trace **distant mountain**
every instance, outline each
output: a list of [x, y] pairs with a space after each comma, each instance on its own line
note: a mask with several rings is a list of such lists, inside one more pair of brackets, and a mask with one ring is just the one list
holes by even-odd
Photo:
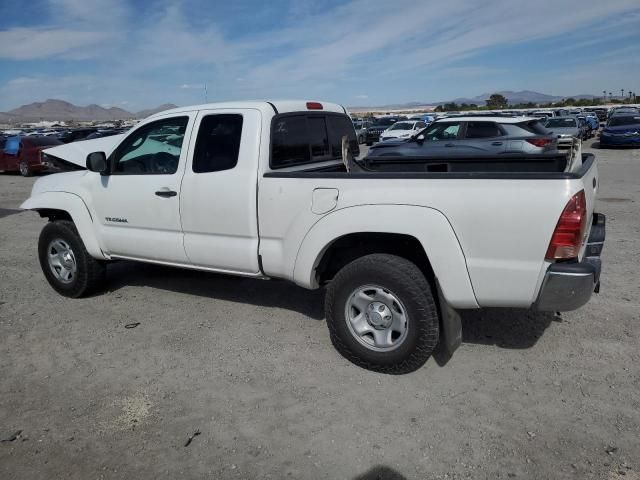
[[148, 109], [139, 111], [140, 112], [135, 113], [135, 117], [141, 119], [157, 113], [175, 108], [177, 108], [177, 105], [170, 103], [164, 104], [152, 109]]
[[43, 102], [35, 102], [31, 104], [21, 106], [7, 112], [0, 112], [0, 122], [8, 123], [17, 122], [35, 122], [43, 120], [56, 121], [104, 121], [123, 120], [135, 118], [144, 118], [154, 113], [174, 108], [177, 106], [173, 104], [165, 104], [155, 108], [133, 113], [117, 107], [111, 107], [107, 108], [94, 104], [86, 106], [77, 106], [73, 104], [62, 100], [49, 99]]
[[[471, 98], [457, 98], [451, 101], [457, 103], [476, 104], [480, 106], [486, 105], [486, 102], [492, 94], [499, 94], [504, 96], [508, 100], [509, 104], [531, 103], [542, 104], [557, 102], [567, 98], [582, 99], [584, 98], [589, 99], [596, 97], [593, 95], [582, 94], [578, 95], [560, 96], [550, 95], [533, 91], [524, 90], [522, 91], [500, 91], [487, 93]], [[436, 102], [439, 104], [448, 102]]]
[[572, 95], [566, 96], [555, 96], [528, 90], [518, 91], [507, 91], [509, 90], [486, 93], [475, 97], [461, 97], [451, 100], [428, 102], [409, 102], [401, 104], [395, 104], [376, 106], [359, 106], [349, 107], [349, 111], [385, 111], [425, 109], [452, 102], [459, 104], [463, 103], [470, 104], [475, 104], [479, 106], [484, 106], [491, 95], [495, 93], [500, 94], [507, 98], [509, 104], [530, 103], [543, 104], [557, 102], [567, 98], [582, 99], [588, 99], [597, 98], [596, 96], [587, 94]]
[[125, 110], [115, 107], [105, 108], [95, 104], [89, 105], [85, 107], [77, 106], [65, 101], [53, 99], [49, 99], [43, 102], [35, 102], [31, 104], [22, 106], [7, 112], [10, 116], [23, 121], [54, 120], [71, 121], [69, 120], [82, 121], [90, 121], [119, 120], [131, 118], [134, 116]]

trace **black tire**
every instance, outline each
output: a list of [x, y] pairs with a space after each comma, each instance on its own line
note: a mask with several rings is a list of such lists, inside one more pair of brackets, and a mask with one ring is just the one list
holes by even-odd
[[372, 146], [374, 144], [371, 142], [366, 142], [367, 147], [368, 146]]
[[[437, 344], [439, 337], [439, 318], [432, 287], [418, 267], [410, 261], [394, 255], [384, 254], [371, 254], [360, 258], [350, 263], [339, 271], [328, 287], [325, 300], [325, 312], [332, 342], [337, 350], [346, 358], [357, 365], [370, 370], [390, 374], [403, 374], [417, 370], [427, 361]], [[392, 292], [401, 302], [407, 311], [407, 333], [403, 341], [394, 350], [382, 352], [368, 348], [355, 338], [347, 324], [346, 305], [352, 293], [359, 288], [372, 283]]]
[[31, 177], [33, 173], [29, 167], [28, 163], [23, 161], [21, 161], [19, 165], [19, 170], [20, 174], [24, 177]]
[[[47, 224], [40, 234], [38, 246], [38, 254], [41, 267], [47, 281], [57, 292], [66, 297], [77, 298], [86, 296], [97, 291], [103, 286], [106, 275], [106, 266], [104, 262], [95, 259], [88, 253], [81, 239], [73, 222], [66, 220], [58, 220]], [[48, 258], [50, 245], [54, 240], [61, 240], [69, 246], [75, 258], [76, 272], [67, 284], [57, 278], [49, 264]]]

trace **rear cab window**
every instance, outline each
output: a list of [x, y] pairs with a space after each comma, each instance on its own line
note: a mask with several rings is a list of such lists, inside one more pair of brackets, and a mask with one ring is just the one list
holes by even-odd
[[319, 113], [303, 113], [290, 113], [277, 115], [272, 119], [270, 168], [276, 169], [342, 159], [342, 137], [347, 136], [351, 152], [355, 158], [359, 153], [359, 147], [353, 124], [350, 118], [343, 114], [327, 112]]

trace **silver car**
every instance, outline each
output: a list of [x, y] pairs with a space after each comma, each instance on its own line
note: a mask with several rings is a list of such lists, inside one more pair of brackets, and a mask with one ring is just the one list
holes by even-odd
[[557, 152], [557, 137], [550, 134], [542, 125], [539, 119], [528, 117], [474, 116], [460, 116], [440, 119], [433, 123], [421, 132], [407, 139], [397, 140], [388, 140], [375, 145], [369, 150], [368, 157], [381, 156], [437, 156], [450, 157], [474, 155], [479, 156], [492, 156], [515, 153], [526, 154], [539, 154]]
[[364, 120], [354, 120], [353, 122], [356, 135], [359, 144], [365, 143], [366, 137], [366, 133], [367, 129], [371, 124], [371, 122]]

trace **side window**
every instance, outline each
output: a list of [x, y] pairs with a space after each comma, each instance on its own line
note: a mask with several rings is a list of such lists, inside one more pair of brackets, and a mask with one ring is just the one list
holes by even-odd
[[466, 138], [486, 138], [497, 137], [503, 135], [499, 128], [495, 122], [469, 122], [467, 125]]
[[112, 156], [113, 164], [113, 173], [118, 174], [174, 174], [177, 170], [186, 128], [188, 121], [188, 117], [175, 117], [157, 121], [143, 126], [130, 134], [117, 149]]
[[432, 125], [425, 133], [425, 140], [429, 141], [450, 140], [457, 139], [458, 133], [460, 129], [460, 123], [452, 123], [449, 122], [445, 123], [440, 123]]
[[417, 130], [421, 130], [427, 127], [426, 123], [424, 122], [417, 122], [416, 127]]
[[355, 159], [359, 154], [359, 144], [354, 129], [346, 117], [342, 115], [330, 115], [327, 117], [330, 127], [331, 149], [331, 158], [342, 158], [342, 137], [346, 135], [349, 141], [349, 149]]
[[326, 114], [290, 115], [286, 114], [274, 118], [272, 125], [271, 140], [272, 145], [270, 166], [275, 169], [321, 161], [340, 159], [342, 155], [341, 140], [346, 135], [349, 139], [351, 152], [356, 156], [360, 154], [353, 124], [347, 116], [339, 114]]
[[193, 172], [198, 173], [214, 172], [231, 169], [237, 165], [240, 147], [243, 121], [242, 114], [219, 114], [205, 116], [201, 122], [196, 142], [193, 161]]

